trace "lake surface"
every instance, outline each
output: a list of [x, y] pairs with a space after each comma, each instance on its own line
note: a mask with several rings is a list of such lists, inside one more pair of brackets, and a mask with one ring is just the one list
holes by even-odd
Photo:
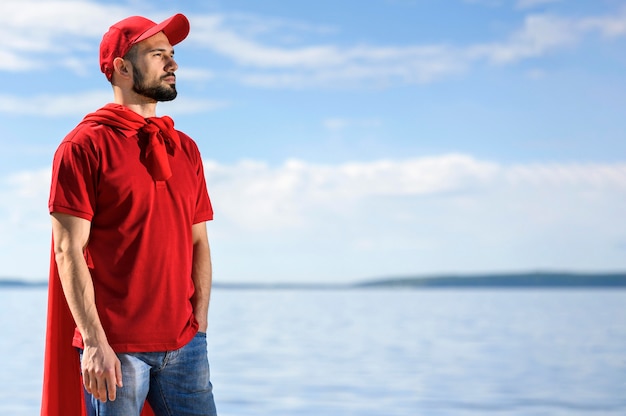
[[[501, 415], [525, 416], [626, 415], [626, 290], [476, 290], [472, 289], [416, 290], [358, 289], [350, 290], [214, 290], [210, 313], [209, 351], [218, 412], [223, 416], [271, 415], [310, 416]], [[0, 371], [0, 416], [39, 416], [47, 289], [0, 289], [0, 355], [5, 358]]]

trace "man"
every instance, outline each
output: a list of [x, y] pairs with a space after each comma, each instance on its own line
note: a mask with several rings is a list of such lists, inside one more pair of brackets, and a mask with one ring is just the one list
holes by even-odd
[[210, 252], [205, 222], [212, 219], [213, 213], [206, 187], [200, 154], [193, 140], [175, 128], [170, 117], [156, 117], [156, 102], [173, 100], [177, 94], [173, 46], [185, 39], [189, 32], [189, 21], [181, 13], [158, 24], [137, 15], [114, 24], [104, 36], [100, 48], [100, 68], [112, 85], [115, 101], [90, 114], [63, 140], [55, 154], [49, 203], [53, 235], [42, 415], [51, 416], [96, 415], [108, 416], [169, 415], [215, 415], [206, 344], [207, 317], [212, 277]]

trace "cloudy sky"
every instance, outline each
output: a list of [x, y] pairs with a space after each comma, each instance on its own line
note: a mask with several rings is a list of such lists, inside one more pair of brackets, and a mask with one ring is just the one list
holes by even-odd
[[202, 152], [216, 219], [209, 226], [216, 282], [346, 282], [392, 276], [539, 270], [607, 271], [626, 270], [626, 8], [622, 0], [322, 0], [315, 1], [253, 0], [139, 1], [3, 0], [0, 15], [0, 74], [4, 80], [0, 102], [0, 276], [38, 280], [47, 279], [50, 238], [47, 204], [51, 158], [59, 142], [85, 114], [111, 101], [111, 89], [98, 67], [98, 46], [103, 33], [116, 21], [138, 13], [158, 22], [179, 11], [189, 16], [192, 30], [188, 39], [176, 47], [179, 99], [159, 105], [159, 113], [173, 115], [178, 128], [193, 136]]

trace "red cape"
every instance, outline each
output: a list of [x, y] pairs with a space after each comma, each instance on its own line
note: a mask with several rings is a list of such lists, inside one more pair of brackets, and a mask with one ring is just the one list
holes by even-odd
[[[44, 365], [43, 388], [41, 410], [41, 416], [86, 416], [84, 402], [83, 387], [80, 375], [80, 367], [79, 358], [76, 348], [71, 345], [76, 325], [71, 314], [62, 289], [53, 250], [52, 249], [50, 264], [48, 295], [48, 307]], [[147, 403], [140, 416], [155, 416]]]

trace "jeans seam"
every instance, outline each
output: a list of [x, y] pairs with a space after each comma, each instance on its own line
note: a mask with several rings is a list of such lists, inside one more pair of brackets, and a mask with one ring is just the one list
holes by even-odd
[[172, 410], [171, 410], [169, 405], [166, 399], [166, 395], [164, 393], [160, 383], [157, 378], [153, 376], [152, 381], [156, 387], [164, 408], [167, 413], [167, 416], [173, 416]]

